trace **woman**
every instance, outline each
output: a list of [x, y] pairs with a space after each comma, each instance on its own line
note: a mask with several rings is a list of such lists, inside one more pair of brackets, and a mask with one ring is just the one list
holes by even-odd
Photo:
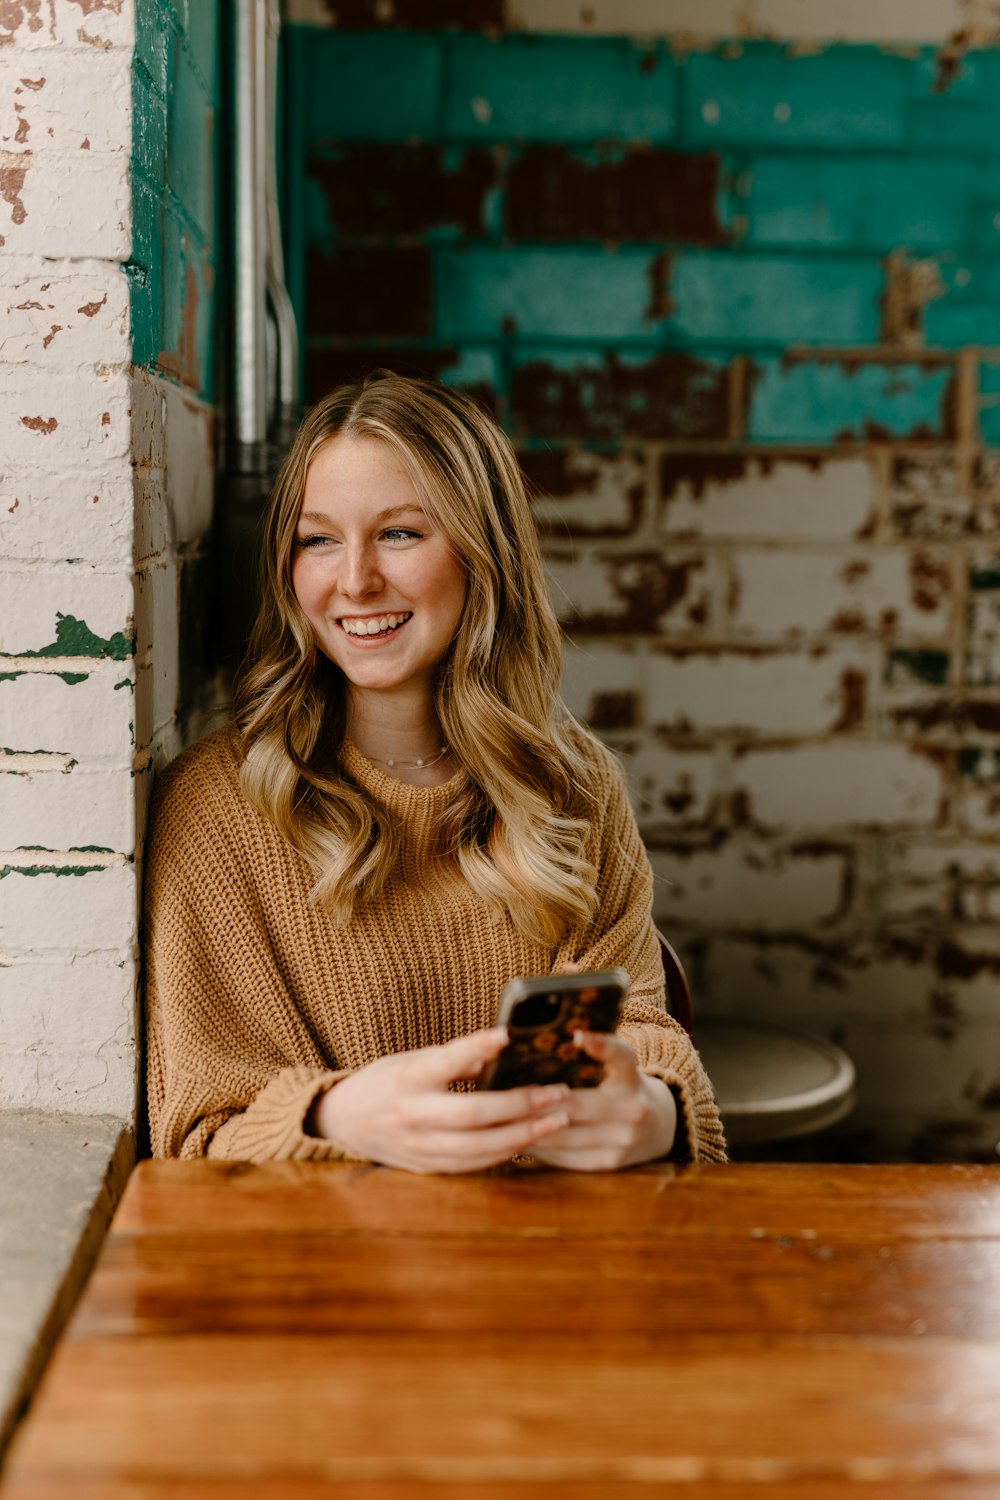
[[[154, 1153], [256, 1160], [355, 1157], [422, 1172], [484, 1169], [522, 1153], [563, 1168], [608, 1170], [660, 1157], [724, 1159], [724, 1142], [709, 1084], [686, 1035], [664, 1012], [662, 968], [651, 916], [651, 875], [614, 759], [559, 703], [560, 633], [546, 595], [536, 535], [513, 450], [491, 419], [461, 393], [381, 372], [332, 393], [308, 413], [279, 477], [265, 521], [263, 600], [237, 696], [235, 724], [184, 752], [161, 779], [146, 874], [149, 1113]], [[571, 1091], [560, 1085], [476, 1092], [472, 1083], [505, 1041], [492, 1022], [501, 988], [512, 976], [622, 965], [632, 984], [617, 1036], [584, 1035], [580, 1043], [605, 1069], [599, 1088]]]

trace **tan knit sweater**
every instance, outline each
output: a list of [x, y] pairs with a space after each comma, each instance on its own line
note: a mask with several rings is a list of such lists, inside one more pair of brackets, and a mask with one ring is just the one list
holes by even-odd
[[670, 1084], [678, 1103], [678, 1159], [724, 1160], [723, 1134], [709, 1083], [685, 1032], [665, 1012], [661, 961], [650, 915], [652, 878], [615, 762], [596, 747], [604, 788], [589, 854], [600, 872], [598, 915], [585, 929], [572, 932], [556, 951], [530, 943], [507, 919], [498, 922], [450, 864], [431, 855], [431, 829], [453, 788], [420, 789], [389, 778], [347, 744], [342, 763], [359, 784], [403, 822], [404, 846], [399, 868], [379, 900], [360, 907], [342, 929], [309, 899], [311, 869], [241, 794], [236, 733], [226, 728], [181, 754], [159, 782], [144, 881], [149, 1119], [153, 1152], [163, 1156], [208, 1156], [255, 1161], [336, 1158], [344, 1154], [336, 1144], [304, 1133], [304, 1119], [317, 1094], [345, 1074], [383, 1055], [434, 1044], [493, 1024], [500, 990], [513, 975], [549, 972], [568, 959], [593, 969], [622, 964], [633, 980], [620, 1032], [634, 1045], [641, 1067]]

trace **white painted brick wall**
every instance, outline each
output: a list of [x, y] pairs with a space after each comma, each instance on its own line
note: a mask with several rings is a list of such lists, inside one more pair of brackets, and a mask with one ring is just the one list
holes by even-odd
[[941, 813], [944, 790], [943, 768], [941, 763], [901, 745], [870, 743], [802, 745], [793, 749], [750, 752], [737, 759], [733, 784], [746, 798], [748, 818], [760, 825], [813, 832], [858, 825], [886, 827], [933, 824]]
[[109, 1114], [134, 1119], [136, 1086], [135, 1061], [135, 967], [130, 958], [116, 963], [20, 963], [0, 968], [0, 1108], [48, 1108], [80, 1113]]
[[533, 496], [533, 510], [541, 527], [551, 531], [555, 540], [569, 527], [575, 533], [606, 533], [631, 529], [633, 509], [628, 496], [637, 488], [646, 490], [646, 464], [643, 457], [629, 452], [608, 456], [577, 449], [566, 456], [566, 473], [575, 483], [574, 493], [568, 497], [553, 497], [542, 494]]
[[23, 256], [8, 256], [0, 259], [0, 310], [0, 364], [35, 364], [58, 371], [78, 366], [125, 363], [129, 358], [128, 287], [124, 274], [109, 277], [109, 268], [97, 261], [64, 263], [55, 271], [49, 261]]
[[100, 366], [81, 372], [57, 374], [30, 366], [23, 368], [0, 366], [0, 424], [6, 436], [4, 458], [6, 467], [32, 471], [37, 469], [79, 475], [82, 465], [98, 467], [129, 456], [131, 381], [124, 369]]
[[813, 855], [734, 841], [721, 849], [674, 854], [655, 850], [650, 854], [655, 878], [654, 911], [667, 930], [677, 921], [733, 930], [788, 931], [832, 921], [843, 908], [845, 858], [835, 853]]
[[644, 675], [645, 659], [629, 645], [617, 650], [588, 642], [577, 640], [567, 645], [562, 686], [563, 694], [571, 711], [593, 722], [597, 718], [596, 707], [602, 697], [618, 697], [625, 695], [638, 699]]
[[[131, 856], [136, 844], [135, 794], [131, 767], [125, 766], [107, 770], [71, 763], [72, 757], [65, 757], [66, 769], [35, 767], [42, 756], [0, 756], [0, 850], [15, 851], [30, 848], [61, 851], [92, 846]], [[9, 763], [16, 763], [17, 769], [6, 769]]]
[[[134, 629], [133, 497], [129, 295], [122, 263], [130, 252], [131, 57], [134, 35], [132, 0], [83, 6], [75, 0], [0, 7], [0, 154], [7, 190], [0, 206], [0, 730], [0, 995], [0, 1106], [64, 1109], [133, 1116], [135, 1092], [136, 867], [135, 662], [95, 656], [109, 640], [118, 654]], [[95, 640], [62, 632], [59, 656], [52, 655], [61, 621], [85, 626]]]
[[132, 662], [89, 663], [81, 658], [62, 667], [70, 674], [86, 672], [81, 681], [67, 682], [54, 671], [21, 672], [12, 679], [0, 680], [0, 746], [17, 751], [47, 751], [114, 764], [131, 765], [133, 752], [132, 725], [135, 717], [134, 692], [135, 670]]
[[0, 948], [15, 960], [71, 956], [74, 966], [111, 954], [131, 960], [136, 924], [136, 867], [118, 856], [116, 862], [101, 866], [68, 866], [86, 873], [36, 873], [31, 866], [23, 870], [8, 866], [0, 884]]
[[65, 562], [68, 557], [87, 559], [92, 565], [112, 569], [127, 566], [131, 561], [135, 501], [133, 482], [124, 465], [117, 465], [120, 473], [96, 471], [74, 475], [49, 473], [39, 470], [0, 474], [0, 557], [21, 561]]
[[952, 622], [954, 598], [949, 555], [936, 549], [821, 551], [799, 548], [766, 549], [742, 548], [733, 560], [735, 604], [732, 623], [735, 632], [751, 637], [774, 638], [832, 633], [889, 633], [938, 643], [947, 637]]
[[661, 653], [654, 648], [647, 665], [650, 722], [654, 729], [690, 735], [733, 735], [741, 737], [813, 736], [831, 733], [851, 712], [851, 694], [870, 683], [873, 668], [863, 647], [855, 650], [823, 648], [812, 652], [770, 652], [759, 654], [722, 650]]
[[[634, 542], [629, 548], [618, 549], [608, 544], [567, 553], [549, 551], [546, 562], [551, 594], [560, 619], [583, 632], [597, 628], [604, 630], [635, 630], [640, 620], [645, 631], [677, 634], [700, 633], [719, 615], [719, 601], [727, 583], [720, 559], [711, 553], [693, 553], [683, 548], [672, 549], [667, 560], [652, 552], [637, 551]], [[656, 604], [657, 595], [662, 596], [661, 605]]]
[[660, 828], [704, 824], [712, 815], [720, 795], [728, 759], [725, 751], [666, 748], [649, 743], [632, 747], [619, 747], [634, 809], [641, 828], [648, 836]]
[[749, 457], [744, 476], [727, 480], [707, 479], [699, 493], [689, 481], [683, 481], [662, 502], [662, 535], [669, 546], [678, 538], [761, 539], [808, 542], [850, 540], [861, 537], [875, 525], [878, 509], [878, 481], [874, 463], [866, 457], [817, 462], [775, 460], [762, 457]]
[[28, 60], [34, 65], [37, 59], [30, 54], [47, 55], [56, 50], [76, 51], [86, 61], [112, 49], [120, 49], [130, 54], [135, 40], [134, 8], [130, 0], [110, 0], [109, 4], [95, 0], [61, 0], [21, 0], [5, 5], [0, 15], [0, 46], [13, 44], [15, 51], [29, 54]]
[[57, 565], [47, 561], [28, 566], [0, 566], [0, 593], [5, 601], [0, 623], [0, 654], [14, 657], [50, 648], [56, 640], [57, 618], [62, 615], [84, 623], [94, 635], [106, 641], [122, 633], [131, 637], [134, 606], [132, 571], [114, 573], [83, 563]]
[[77, 52], [59, 48], [28, 58], [17, 48], [0, 49], [0, 146], [13, 150], [22, 145], [30, 153], [76, 152], [108, 153], [129, 156], [131, 140], [131, 79], [116, 51], [95, 48], [88, 53], [84, 67]]

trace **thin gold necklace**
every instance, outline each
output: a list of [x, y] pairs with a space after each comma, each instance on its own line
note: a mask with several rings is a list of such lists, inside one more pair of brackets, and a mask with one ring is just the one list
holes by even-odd
[[448, 745], [443, 745], [440, 750], [430, 757], [407, 760], [396, 757], [383, 758], [372, 756], [371, 759], [390, 768], [411, 769], [421, 769], [428, 768], [436, 764], [449, 753]]

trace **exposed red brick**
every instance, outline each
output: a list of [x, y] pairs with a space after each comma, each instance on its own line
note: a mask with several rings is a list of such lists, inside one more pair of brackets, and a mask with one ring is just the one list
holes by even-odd
[[840, 713], [833, 732], [848, 732], [863, 725], [867, 702], [867, 681], [864, 673], [848, 667], [842, 672], [840, 680]]
[[58, 421], [54, 417], [46, 418], [39, 416], [24, 416], [20, 419], [22, 426], [47, 436], [58, 428]]
[[[404, 376], [436, 380], [460, 361], [459, 352], [453, 348], [416, 349], [404, 346], [382, 347], [340, 347], [334, 348], [312, 347], [307, 350], [305, 365], [305, 399], [310, 404], [341, 384], [358, 380], [376, 368], [386, 368]], [[495, 415], [497, 410], [497, 394], [489, 387], [479, 383], [462, 385], [462, 389]]]
[[1000, 975], [1000, 955], [993, 953], [981, 953], [971, 952], [949, 941], [942, 941], [938, 946], [935, 953], [935, 965], [941, 977], [966, 980], [974, 978], [984, 971], [993, 975]]
[[504, 0], [322, 0], [334, 25], [341, 29], [401, 28], [419, 30], [450, 28], [473, 30], [500, 29], [504, 20]]
[[[23, 223], [27, 216], [21, 196], [26, 176], [31, 164], [32, 154], [29, 150], [13, 158], [10, 154], [6, 154], [6, 165], [0, 166], [0, 197], [11, 206], [11, 221], [16, 225]], [[5, 245], [5, 237], [0, 234], [0, 246]]]
[[902, 706], [894, 710], [893, 717], [897, 724], [923, 731], [946, 729], [958, 734], [966, 734], [971, 731], [988, 734], [1000, 734], [1000, 703], [977, 699], [943, 699], [919, 705]]
[[[588, 473], [570, 465], [570, 449], [547, 447], [543, 449], [522, 449], [518, 456], [529, 494], [541, 494], [558, 500], [593, 493], [597, 487], [600, 475], [597, 466]], [[589, 537], [628, 535], [634, 529], [639, 519], [643, 497], [643, 485], [641, 480], [628, 487], [624, 494], [628, 507], [628, 518], [623, 524], [598, 527], [589, 525], [584, 529]], [[566, 534], [567, 528], [565, 523], [553, 521], [549, 526], [541, 526], [548, 532]]]
[[510, 167], [508, 182], [508, 228], [513, 237], [545, 241], [600, 240], [717, 245], [729, 242], [717, 214], [719, 159], [714, 153], [699, 155], [638, 146], [599, 153], [595, 161], [586, 160], [563, 144], [526, 146]]
[[201, 389], [201, 377], [197, 333], [197, 322], [200, 294], [200, 289], [197, 272], [193, 262], [188, 256], [188, 245], [185, 237], [185, 289], [177, 347], [173, 350], [160, 352], [157, 363], [159, 369], [193, 391]]
[[314, 245], [309, 248], [307, 267], [307, 321], [311, 334], [318, 336], [375, 338], [379, 337], [422, 338], [433, 332], [433, 278], [430, 252], [422, 248], [341, 248], [331, 254]]
[[654, 322], [670, 317], [674, 310], [674, 305], [670, 292], [672, 268], [672, 257], [666, 254], [659, 254], [650, 260], [648, 268], [648, 276], [650, 287], [650, 297], [644, 315], [647, 321]]
[[107, 302], [107, 292], [100, 301], [88, 303], [81, 306], [77, 309], [79, 313], [87, 317], [94, 317]]
[[[621, 608], [605, 614], [580, 608], [572, 623], [586, 630], [587, 634], [627, 632], [642, 634], [655, 634], [661, 629], [661, 618], [686, 600], [692, 585], [692, 576], [705, 569], [705, 559], [696, 557], [674, 563], [657, 554], [631, 554], [616, 557], [610, 562], [613, 590], [621, 601]], [[702, 623], [707, 613], [707, 604], [702, 595], [692, 601], [686, 614], [689, 624]]]
[[517, 424], [524, 436], [560, 438], [583, 437], [599, 440], [618, 440], [625, 437], [724, 439], [727, 428], [727, 372], [725, 366], [712, 366], [682, 352], [663, 353], [639, 364], [626, 364], [610, 351], [599, 366], [562, 369], [543, 359], [529, 361], [515, 370], [511, 384], [511, 408]]
[[601, 692], [594, 695], [591, 701], [588, 717], [588, 724], [595, 730], [634, 728], [639, 721], [638, 704], [634, 693], [627, 691], [621, 692]]
[[922, 552], [916, 552], [911, 555], [909, 563], [909, 576], [911, 597], [915, 607], [924, 612], [935, 612], [950, 592], [951, 580], [948, 564], [944, 558], [931, 556]]
[[734, 451], [711, 452], [697, 451], [693, 452], [671, 451], [663, 454], [659, 466], [661, 498], [666, 501], [676, 496], [681, 487], [687, 485], [693, 499], [701, 499], [709, 485], [720, 485], [743, 480], [751, 463], [766, 476], [770, 474], [776, 462], [800, 464], [813, 471], [818, 471], [826, 460], [826, 455], [814, 452], [808, 453], [783, 450], [773, 453]]
[[367, 143], [343, 147], [336, 157], [314, 156], [308, 164], [307, 176], [318, 184], [327, 201], [332, 225], [336, 235], [417, 235], [439, 226], [456, 227], [472, 237], [484, 231], [484, 199], [497, 180], [497, 165], [492, 153], [477, 147], [465, 152], [457, 169], [447, 171], [441, 146]]

